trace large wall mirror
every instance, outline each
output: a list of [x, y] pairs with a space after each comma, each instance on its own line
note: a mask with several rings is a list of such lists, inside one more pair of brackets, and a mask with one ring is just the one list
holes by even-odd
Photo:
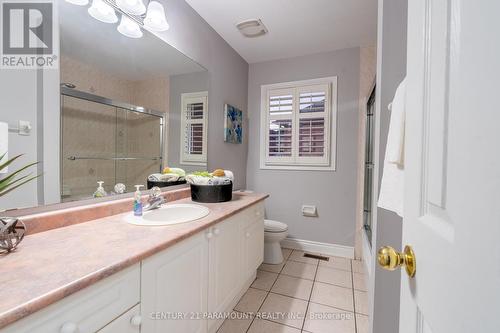
[[[55, 189], [60, 203], [93, 198], [100, 182], [106, 196], [135, 191], [134, 185], [144, 185], [145, 190], [151, 175], [160, 174], [166, 168], [181, 168], [189, 172], [207, 169], [207, 133], [209, 74], [203, 67], [145, 29], [141, 29], [142, 36], [128, 37], [118, 31], [119, 22], [112, 24], [103, 23], [89, 15], [87, 7], [74, 5], [65, 1], [58, 1], [60, 37], [60, 88], [59, 172], [60, 187]], [[0, 198], [0, 208], [9, 209], [29, 206], [30, 202], [20, 202], [8, 194]], [[20, 140], [15, 134], [9, 133], [9, 140]], [[48, 124], [43, 123], [45, 134], [48, 130]], [[45, 203], [38, 200], [32, 206]]]

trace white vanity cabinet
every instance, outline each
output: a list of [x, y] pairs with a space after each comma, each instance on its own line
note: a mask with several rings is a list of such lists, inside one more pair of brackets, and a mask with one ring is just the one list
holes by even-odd
[[222, 323], [224, 319], [214, 319], [213, 315], [230, 311], [255, 278], [256, 269], [262, 263], [264, 243], [263, 202], [253, 205], [230, 217], [150, 257], [135, 265], [109, 277], [5, 328], [0, 329], [0, 333], [197, 333], [214, 333]]
[[[102, 329], [138, 304], [140, 300], [140, 264], [136, 265], [103, 280], [39, 311], [1, 330], [0, 333], [94, 333]], [[109, 333], [124, 333], [120, 330], [109, 331], [109, 329], [102, 332]], [[120, 320], [130, 322], [130, 318], [124, 316]], [[135, 331], [130, 325], [130, 332], [139, 332], [136, 327]], [[128, 325], [121, 325], [129, 329]]]

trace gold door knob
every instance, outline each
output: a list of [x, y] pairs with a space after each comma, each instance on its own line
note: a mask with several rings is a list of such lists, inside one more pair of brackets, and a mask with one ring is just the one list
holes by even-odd
[[384, 246], [379, 249], [377, 259], [380, 266], [386, 270], [393, 271], [400, 267], [404, 265], [407, 273], [410, 277], [414, 277], [416, 272], [416, 264], [415, 255], [411, 246], [406, 245], [403, 253], [399, 253], [393, 248], [389, 246]]

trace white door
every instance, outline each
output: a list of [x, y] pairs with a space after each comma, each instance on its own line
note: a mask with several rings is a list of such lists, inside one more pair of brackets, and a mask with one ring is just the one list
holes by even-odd
[[405, 207], [403, 225], [403, 246], [412, 245], [416, 258], [416, 276], [412, 279], [402, 272], [400, 327], [400, 333], [443, 333], [500, 332], [500, 70], [500, 0], [409, 0], [408, 13], [407, 116], [405, 171]]
[[142, 317], [141, 332], [148, 333], [205, 333], [207, 329], [207, 322], [204, 315], [207, 311], [208, 267], [208, 242], [205, 233], [201, 232], [164, 251], [144, 260], [142, 264], [141, 275], [141, 307]]
[[243, 257], [244, 255], [244, 279], [245, 281], [255, 273], [257, 269], [263, 261], [264, 249], [264, 223], [262, 218], [253, 218], [253, 220], [250, 224], [245, 227], [243, 234], [244, 239], [242, 243], [244, 244]]
[[[241, 248], [238, 217], [242, 215], [236, 215], [218, 224], [212, 228], [212, 236], [209, 242], [209, 278], [208, 311], [211, 313], [222, 313], [227, 310], [241, 289], [241, 269], [242, 265], [241, 260]], [[222, 323], [222, 319], [208, 322], [210, 331], [216, 326]]]

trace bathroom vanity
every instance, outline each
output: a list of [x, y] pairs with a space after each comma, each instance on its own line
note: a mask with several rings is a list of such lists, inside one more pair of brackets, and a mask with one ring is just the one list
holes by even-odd
[[[91, 333], [161, 333], [165, 332], [188, 333], [215, 332], [223, 322], [223, 312], [230, 311], [255, 278], [256, 270], [263, 260], [264, 236], [264, 211], [263, 200], [268, 196], [257, 194], [235, 194], [232, 202], [203, 205], [210, 209], [210, 214], [201, 220], [171, 226], [149, 227], [130, 225], [124, 221], [125, 213], [27, 236], [17, 252], [4, 257], [0, 271], [4, 283], [10, 279], [13, 287], [0, 289], [0, 333]], [[190, 203], [191, 199], [186, 198], [173, 203]]]

